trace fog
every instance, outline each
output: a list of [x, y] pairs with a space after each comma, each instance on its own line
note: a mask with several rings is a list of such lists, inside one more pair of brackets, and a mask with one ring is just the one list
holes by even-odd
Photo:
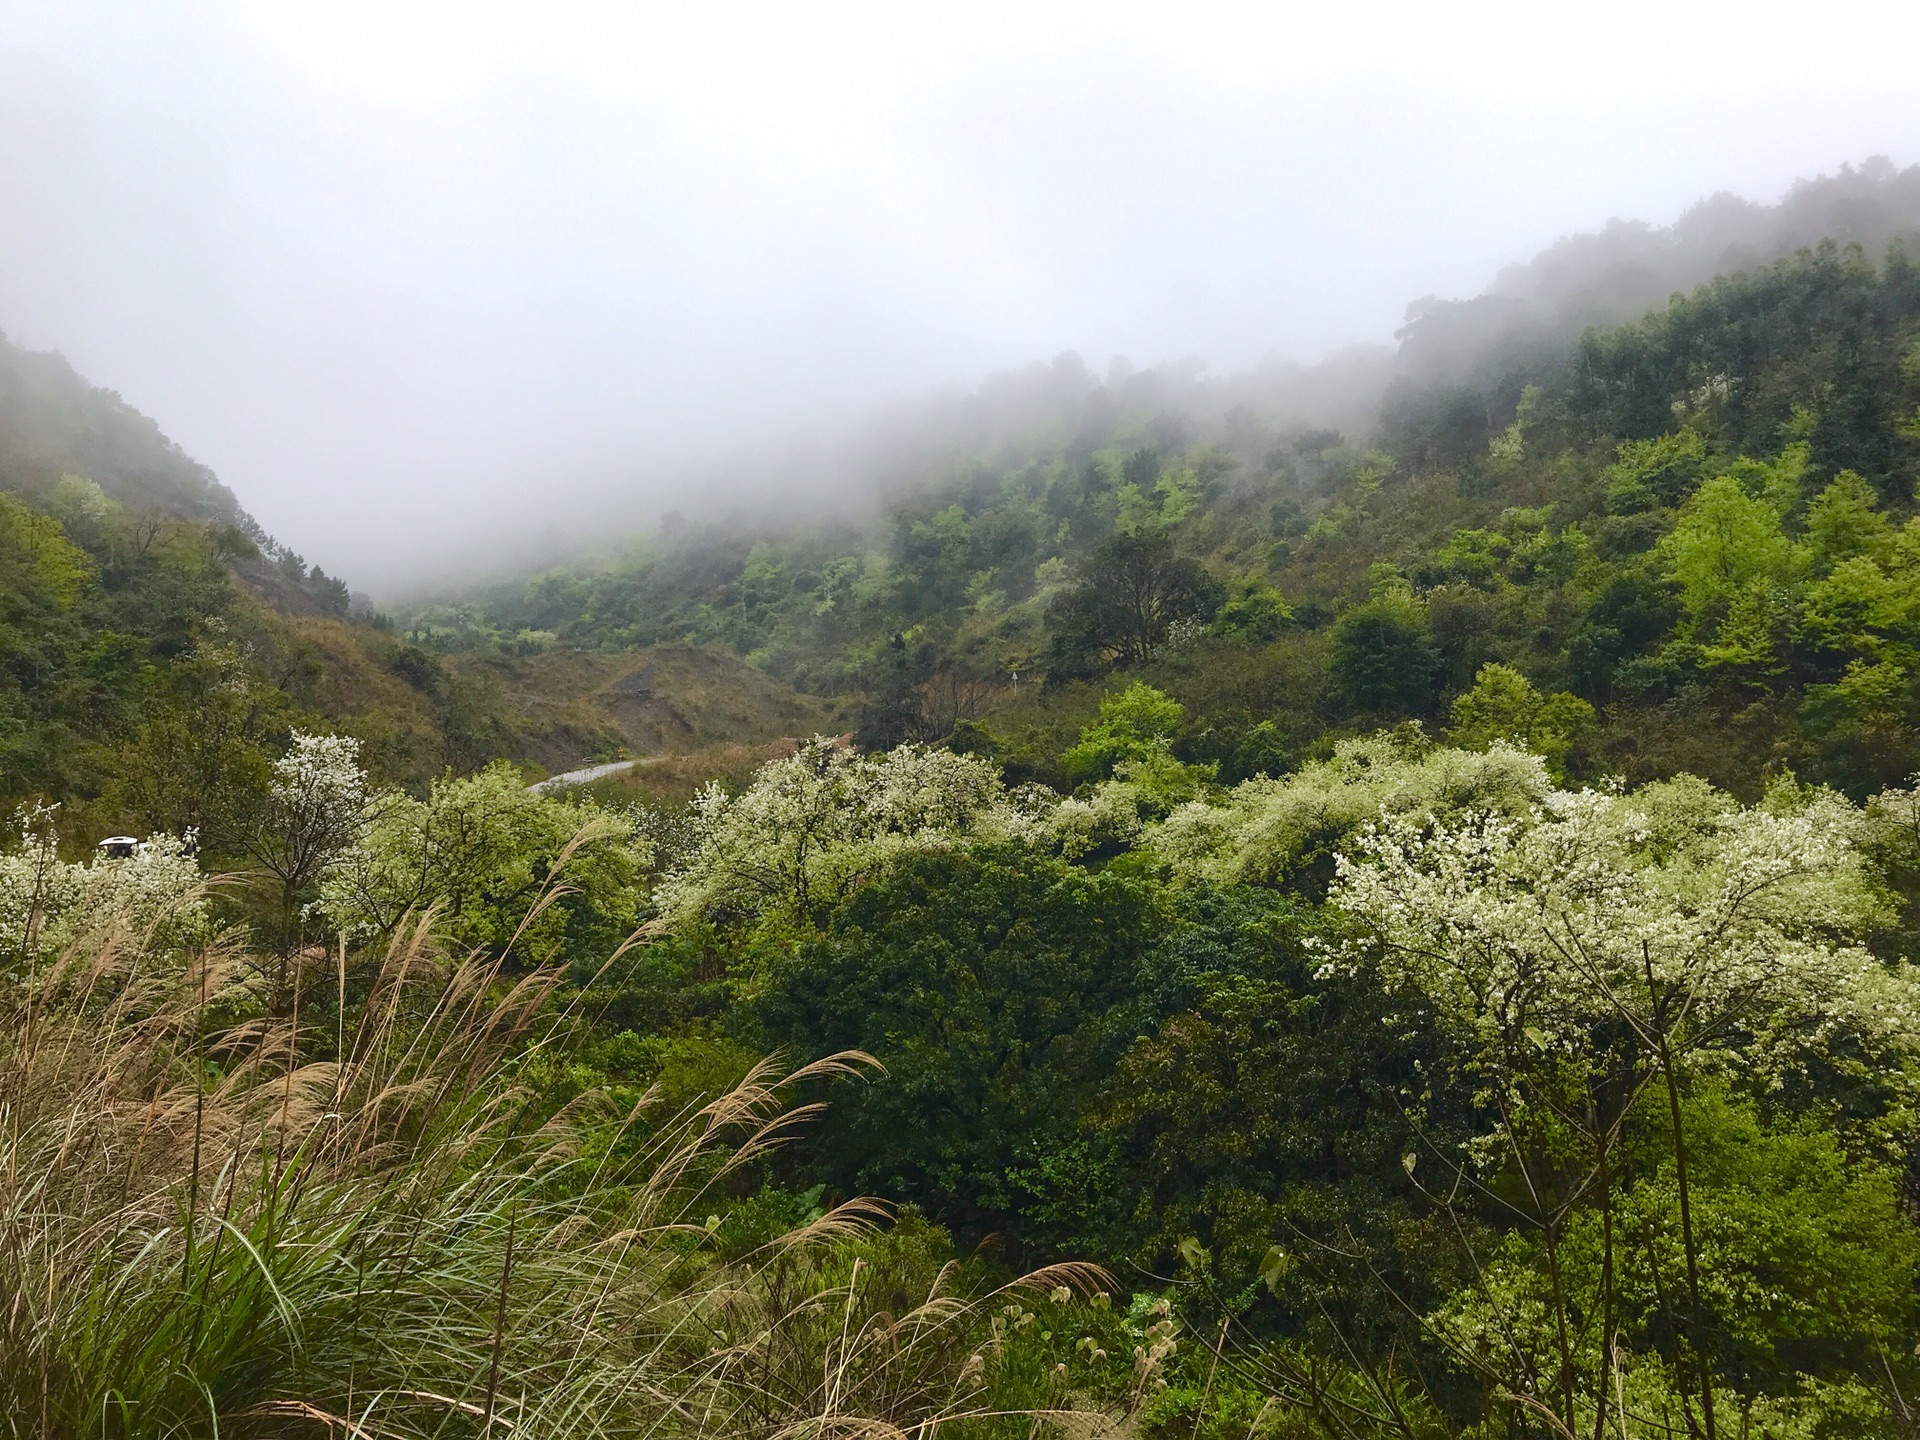
[[0, 0], [0, 329], [120, 392], [219, 474], [268, 530], [363, 588], [392, 593], [493, 556], [516, 561], [670, 506], [710, 502], [714, 463], [807, 452], [879, 407], [1076, 350], [1093, 368], [1197, 358], [1219, 373], [1390, 341], [1414, 297], [1478, 294], [1505, 265], [1620, 215], [1665, 223], [1713, 191], [1776, 200], [1792, 181], [1876, 154], [1920, 160], [1919, 8], [1898, 4], [1769, 5], [1218, 5], [692, 6], [116, 5]]

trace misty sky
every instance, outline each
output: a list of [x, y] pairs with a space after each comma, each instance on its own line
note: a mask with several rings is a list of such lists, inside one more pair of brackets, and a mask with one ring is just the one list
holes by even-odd
[[1701, 195], [1724, 188], [1770, 202], [1794, 179], [1884, 152], [1902, 165], [1920, 159], [1920, 6], [1909, 4], [1257, 5], [398, 5], [0, 3], [0, 328], [118, 390], [219, 473], [272, 532], [356, 583], [388, 591], [490, 540], [577, 517], [592, 495], [651, 493], [685, 460], [797, 428], [830, 429], [875, 402], [1076, 349], [1099, 370], [1117, 352], [1142, 365], [1197, 354], [1221, 370], [1389, 337], [1410, 298], [1478, 292], [1502, 264], [1619, 214], [1666, 223]]

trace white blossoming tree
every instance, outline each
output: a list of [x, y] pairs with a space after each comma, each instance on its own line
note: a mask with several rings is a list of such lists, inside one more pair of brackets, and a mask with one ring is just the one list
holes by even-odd
[[275, 762], [267, 795], [248, 831], [245, 842], [250, 857], [279, 884], [282, 939], [288, 945], [298, 943], [297, 924], [302, 893], [316, 883], [323, 869], [355, 840], [367, 795], [367, 779], [360, 763], [360, 741], [346, 736], [294, 732], [289, 750]]
[[1370, 931], [1388, 985], [1437, 1014], [1481, 1079], [1491, 1130], [1464, 1156], [1436, 1152], [1442, 1171], [1431, 1192], [1449, 1211], [1491, 1208], [1523, 1220], [1533, 1236], [1480, 1263], [1481, 1284], [1432, 1318], [1438, 1334], [1515, 1403], [1551, 1414], [1559, 1427], [1605, 1426], [1608, 1406], [1628, 1403], [1619, 1359], [1629, 1302], [1623, 1295], [1622, 1217], [1660, 1187], [1623, 1190], [1622, 1136], [1653, 1107], [1666, 1128], [1678, 1243], [1670, 1388], [1685, 1428], [1718, 1433], [1707, 1321], [1727, 1277], [1705, 1275], [1689, 1180], [1683, 1092], [1690, 1077], [1726, 1073], [1765, 1088], [1844, 1040], [1893, 1062], [1920, 1049], [1920, 985], [1911, 966], [1883, 964], [1856, 943], [1879, 903], [1853, 842], [1860, 814], [1837, 796], [1778, 787], [1760, 807], [1742, 808], [1701, 782], [1685, 778], [1634, 793], [1554, 792], [1522, 814], [1481, 813], [1437, 822], [1422, 816], [1383, 815], [1340, 860], [1332, 900]]
[[824, 737], [815, 737], [791, 757], [767, 763], [737, 797], [711, 785], [693, 802], [699, 842], [691, 858], [665, 878], [654, 894], [663, 928], [680, 929], [700, 921], [735, 922], [774, 917], [806, 918], [843, 900], [897, 853], [969, 842], [1032, 837], [1037, 831], [1036, 801], [1006, 789], [996, 767], [980, 758], [909, 744], [882, 755], [864, 755]]
[[1851, 840], [1859, 815], [1841, 799], [1821, 793], [1800, 808], [1737, 808], [1696, 780], [1681, 780], [1632, 795], [1555, 792], [1534, 812], [1519, 816], [1477, 815], [1437, 826], [1391, 816], [1363, 831], [1356, 855], [1339, 860], [1334, 899], [1386, 937], [1391, 967], [1492, 1053], [1584, 1040], [1595, 1024], [1617, 1019], [1656, 1053], [1741, 1043], [1756, 1062], [1789, 1064], [1791, 1049], [1844, 1026], [1920, 1040], [1920, 1015], [1905, 968], [1892, 972], [1851, 941], [1871, 922], [1878, 902]]
[[329, 861], [319, 876], [320, 908], [340, 934], [357, 937], [387, 936], [408, 917], [434, 912], [441, 932], [460, 946], [500, 953], [510, 950], [537, 963], [603, 957], [629, 935], [638, 916], [640, 876], [649, 862], [650, 848], [628, 820], [595, 807], [529, 791], [515, 766], [500, 761], [475, 775], [434, 780], [424, 800], [394, 790], [371, 796], [359, 817], [353, 841]]

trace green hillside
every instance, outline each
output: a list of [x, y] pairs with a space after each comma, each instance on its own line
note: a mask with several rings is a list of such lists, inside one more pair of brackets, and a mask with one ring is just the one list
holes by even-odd
[[57, 801], [57, 831], [82, 848], [105, 833], [195, 830], [205, 855], [238, 860], [253, 797], [294, 730], [344, 729], [362, 737], [373, 773], [395, 783], [421, 784], [448, 765], [469, 766], [510, 748], [508, 726], [484, 691], [372, 623], [349, 619], [346, 587], [263, 534], [224, 485], [116, 394], [87, 384], [59, 357], [0, 343], [0, 791], [9, 812], [23, 802]]
[[109, 499], [137, 513], [157, 511], [179, 519], [254, 527], [230, 490], [165, 436], [157, 424], [111, 391], [90, 386], [59, 354], [29, 351], [0, 335], [0, 486], [28, 495], [47, 495], [65, 473], [78, 473], [94, 481]]
[[1902, 594], [1920, 404], [1916, 272], [1901, 247], [1878, 257], [1830, 244], [1706, 286], [1637, 324], [1588, 332], [1528, 369], [1503, 368], [1391, 391], [1373, 437], [1273, 428], [1240, 411], [1213, 426], [1097, 389], [1080, 399], [1071, 439], [956, 457], [894, 490], [882, 526], [749, 535], [719, 527], [652, 541], [610, 569], [560, 572], [416, 623], [434, 645], [483, 653], [527, 643], [612, 652], [674, 640], [724, 647], [804, 691], [858, 700], [863, 744], [952, 738], [1060, 784], [1057, 758], [1113, 672], [1161, 682], [1188, 707], [1178, 752], [1235, 778], [1323, 753], [1336, 735], [1415, 718], [1437, 733], [1487, 663], [1515, 668], [1544, 695], [1568, 692], [1594, 709], [1566, 755], [1570, 775], [1652, 778], [1690, 769], [1745, 792], [1783, 766], [1860, 795], [1917, 767], [1905, 736], [1914, 714]]

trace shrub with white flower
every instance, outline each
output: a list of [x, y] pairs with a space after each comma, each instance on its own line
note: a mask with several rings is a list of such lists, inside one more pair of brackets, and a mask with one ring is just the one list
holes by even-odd
[[1415, 822], [1473, 811], [1521, 815], [1543, 800], [1552, 787], [1544, 760], [1499, 740], [1482, 753], [1452, 748], [1423, 748], [1416, 740], [1384, 734], [1339, 741], [1332, 758], [1277, 778], [1257, 777], [1235, 787], [1221, 803], [1199, 800], [1182, 805], [1146, 834], [1141, 843], [1183, 877], [1219, 884], [1286, 884], [1329, 862], [1333, 853], [1384, 812]]
[[26, 983], [70, 946], [111, 940], [130, 950], [161, 956], [203, 937], [209, 923], [202, 878], [191, 852], [191, 838], [159, 834], [138, 845], [133, 854], [120, 859], [97, 853], [85, 862], [61, 861], [51, 830], [51, 807], [35, 807], [20, 814], [24, 836], [18, 849], [0, 856], [0, 958], [17, 982]]
[[699, 840], [690, 858], [668, 874], [654, 894], [664, 926], [676, 928], [702, 920], [746, 920], [770, 914], [807, 915], [841, 902], [897, 854], [964, 843], [1035, 839], [1041, 824], [1041, 806], [1032, 791], [1008, 792], [995, 765], [976, 757], [910, 744], [881, 755], [863, 755], [826, 737], [815, 737], [791, 757], [767, 763], [737, 797], [712, 784], [695, 799], [693, 809]]
[[371, 796], [357, 818], [352, 843], [335, 853], [319, 874], [316, 908], [340, 934], [361, 939], [389, 935], [407, 919], [434, 913], [441, 933], [458, 946], [503, 954], [508, 948], [537, 964], [607, 955], [633, 931], [641, 898], [639, 882], [651, 859], [651, 847], [629, 819], [590, 804], [530, 791], [514, 765], [500, 761], [473, 775], [435, 779], [423, 800], [394, 790]]

